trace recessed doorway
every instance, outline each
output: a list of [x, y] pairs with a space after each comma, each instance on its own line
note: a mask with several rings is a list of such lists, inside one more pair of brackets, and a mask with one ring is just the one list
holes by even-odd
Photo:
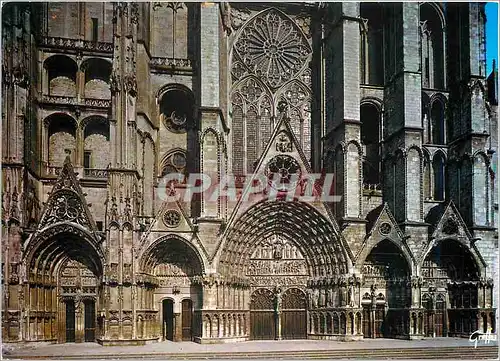
[[163, 340], [167, 340], [172, 341], [174, 340], [174, 321], [173, 300], [169, 299], [165, 299], [162, 304], [163, 314]]

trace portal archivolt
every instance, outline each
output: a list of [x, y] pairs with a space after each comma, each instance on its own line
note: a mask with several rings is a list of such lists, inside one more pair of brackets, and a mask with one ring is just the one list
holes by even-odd
[[260, 202], [252, 207], [239, 218], [229, 232], [221, 253], [219, 261], [219, 270], [222, 274], [233, 275], [244, 277], [250, 274], [255, 264], [252, 259], [266, 258], [285, 259], [295, 264], [297, 270], [305, 275], [317, 277], [324, 277], [348, 273], [348, 257], [331, 223], [310, 205], [296, 201], [292, 202], [276, 200]]
[[20, 298], [24, 300], [28, 316], [23, 327], [26, 339], [33, 340], [56, 340], [60, 342], [71, 342], [94, 341], [100, 331], [96, 329], [96, 308], [100, 307], [98, 294], [101, 284], [103, 272], [103, 257], [93, 238], [85, 232], [75, 226], [61, 224], [50, 228], [39, 235], [31, 241], [33, 247], [25, 259], [26, 263], [26, 270], [27, 286]]

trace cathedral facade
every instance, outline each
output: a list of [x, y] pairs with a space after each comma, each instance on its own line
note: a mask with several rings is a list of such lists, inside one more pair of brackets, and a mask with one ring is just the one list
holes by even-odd
[[[60, 3], [5, 3], [2, 9], [2, 333], [4, 342], [97, 342], [106, 345], [188, 340], [207, 343], [270, 339], [315, 339], [356, 340], [379, 337], [412, 339], [469, 335], [476, 330], [496, 332], [498, 263], [497, 134], [497, 73], [486, 74], [484, 3], [193, 3], [171, 2], [131, 3]], [[307, 186], [292, 194], [292, 188], [314, 173], [322, 176], [311, 188], [335, 197], [305, 197]], [[215, 185], [231, 179], [226, 196], [194, 191], [205, 185], [206, 177]], [[269, 180], [262, 189], [255, 191], [259, 179]]]

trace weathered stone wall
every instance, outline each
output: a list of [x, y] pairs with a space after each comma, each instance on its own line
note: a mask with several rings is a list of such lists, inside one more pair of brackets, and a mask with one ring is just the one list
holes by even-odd
[[[423, 89], [420, 43], [421, 27], [419, 3], [383, 4], [384, 53], [385, 63], [384, 85], [361, 84], [360, 71], [362, 21], [358, 2], [314, 5], [277, 4], [271, 13], [266, 4], [166, 3], [51, 3], [34, 6], [30, 12], [17, 3], [4, 8], [4, 46], [3, 149], [3, 274], [5, 283], [3, 330], [9, 341], [64, 339], [62, 316], [55, 316], [56, 302], [46, 304], [51, 313], [30, 315], [25, 323], [20, 311], [45, 312], [43, 301], [28, 301], [38, 293], [56, 299], [56, 272], [44, 280], [30, 279], [30, 265], [22, 263], [21, 243], [36, 249], [29, 256], [43, 254], [45, 245], [34, 242], [45, 234], [37, 224], [59, 178], [68, 150], [76, 175], [79, 213], [88, 210], [92, 220], [76, 228], [71, 207], [58, 209], [68, 230], [86, 228], [84, 244], [95, 242], [101, 287], [96, 293], [96, 307], [107, 326], [100, 325], [97, 337], [101, 342], [158, 340], [162, 333], [162, 300], [169, 297], [174, 300], [174, 313], [180, 315], [182, 298], [192, 298], [196, 316], [194, 336], [204, 339], [248, 340], [250, 329], [248, 321], [252, 290], [246, 281], [226, 273], [233, 261], [225, 259], [225, 270], [218, 266], [224, 246], [239, 261], [242, 246], [224, 244], [234, 222], [251, 210], [250, 203], [210, 202], [204, 197], [167, 203], [160, 197], [161, 177], [175, 151], [187, 155], [186, 172], [210, 172], [216, 179], [234, 171], [250, 170], [264, 157], [259, 172], [278, 151], [274, 142], [267, 154], [263, 154], [279, 118], [278, 102], [287, 101], [289, 122], [298, 141], [291, 152], [304, 172], [312, 164], [336, 171], [335, 193], [342, 196], [341, 203], [326, 206], [314, 204], [331, 228], [330, 236], [340, 241], [325, 250], [328, 257], [346, 253], [350, 272], [362, 275], [364, 262], [379, 245], [393, 244], [391, 251], [404, 255], [414, 287], [402, 294], [412, 298], [411, 307], [419, 307], [425, 289], [422, 268], [433, 248], [444, 242], [459, 242], [478, 264], [482, 287], [492, 281], [498, 289], [498, 205], [496, 184], [497, 110], [487, 103], [483, 54], [484, 19], [481, 4], [451, 4], [443, 15], [446, 52], [447, 88]], [[358, 338], [362, 303], [383, 301], [396, 291], [385, 287], [375, 293], [370, 284], [349, 275], [325, 275], [324, 285], [301, 283], [304, 290], [309, 286], [308, 305], [328, 305], [327, 317], [342, 313], [345, 331], [350, 316]], [[360, 103], [369, 102], [380, 108], [382, 186], [363, 190], [363, 163], [366, 152], [361, 135]], [[257, 14], [272, 14], [274, 20], [288, 26], [298, 53], [288, 53], [297, 68], [280, 61], [280, 39], [253, 50], [235, 45], [240, 39], [254, 39], [245, 24], [264, 29], [253, 22]], [[183, 284], [158, 280], [152, 273], [156, 264], [176, 265], [187, 256], [176, 243], [190, 248], [189, 259], [204, 270]], [[446, 106], [446, 144], [431, 144], [435, 119], [429, 122], [427, 104], [439, 97]], [[435, 176], [432, 163], [438, 153], [446, 159], [444, 201], [434, 199]], [[248, 233], [256, 232], [277, 219], [280, 232], [294, 238], [285, 225], [291, 220], [278, 213], [259, 216]], [[338, 337], [335, 327], [317, 325], [326, 315], [315, 311], [308, 332], [310, 337]], [[112, 74], [91, 73], [84, 63], [91, 58], [112, 62]], [[285, 68], [278, 70], [260, 66], [255, 54], [275, 60]], [[61, 127], [49, 135], [50, 115], [67, 114]], [[105, 131], [86, 129], [88, 117], [103, 118]], [[290, 286], [291, 277], [267, 277], [271, 286]], [[312, 265], [325, 255], [309, 249], [303, 251]], [[92, 151], [91, 169], [83, 169], [84, 151]], [[188, 103], [187, 123], [174, 115]], [[25, 165], [23, 149], [37, 149], [40, 154], [31, 154]], [[97, 19], [97, 39], [93, 39], [92, 18]], [[350, 314], [342, 309], [350, 302], [357, 309]], [[338, 291], [339, 299], [327, 296], [326, 289]], [[51, 56], [63, 53], [66, 58], [52, 63]], [[312, 244], [324, 234], [309, 233]], [[77, 339], [84, 340], [80, 320]], [[423, 333], [415, 329], [409, 337], [421, 337]], [[40, 30], [41, 44], [31, 36]], [[28, 50], [21, 38], [34, 42]], [[431, 5], [440, 14], [443, 10], [440, 4]], [[63, 296], [72, 301], [76, 295], [69, 292]], [[95, 257], [83, 247], [84, 257]], [[69, 39], [52, 41], [44, 36]], [[258, 237], [268, 238], [269, 228]], [[47, 287], [42, 291], [38, 286], [43, 280]], [[315, 127], [303, 123], [315, 119]], [[41, 23], [32, 29], [34, 18]], [[182, 185], [180, 194], [191, 188]], [[445, 291], [438, 279], [439, 293]]]

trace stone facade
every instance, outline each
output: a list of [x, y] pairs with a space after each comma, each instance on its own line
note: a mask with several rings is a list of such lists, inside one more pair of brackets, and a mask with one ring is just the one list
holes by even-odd
[[[498, 263], [497, 132], [497, 73], [486, 75], [484, 3], [390, 3], [252, 4], [236, 3], [7, 3], [2, 9], [3, 50], [2, 267], [3, 296], [2, 325], [4, 341], [97, 342], [104, 344], [142, 344], [166, 339], [202, 342], [232, 342], [253, 339], [328, 339], [351, 340], [378, 337], [414, 339], [441, 336], [467, 336], [476, 329], [496, 331]], [[279, 184], [290, 182], [290, 174], [312, 174], [334, 175], [336, 202], [287, 200]], [[211, 198], [209, 193], [167, 201], [164, 195], [189, 194], [194, 188], [184, 181], [197, 172], [219, 181], [234, 174], [237, 198]], [[256, 177], [280, 174], [279, 182], [247, 198]], [[166, 191], [164, 175], [184, 175]], [[268, 197], [274, 190], [282, 196], [272, 200]]]

